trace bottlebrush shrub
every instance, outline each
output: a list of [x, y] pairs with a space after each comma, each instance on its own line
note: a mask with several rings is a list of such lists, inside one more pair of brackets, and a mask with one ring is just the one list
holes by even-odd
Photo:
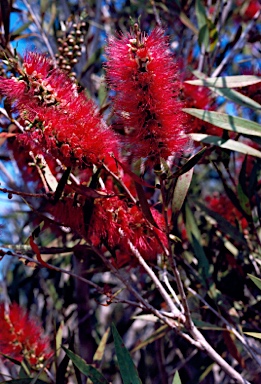
[[126, 135], [123, 139], [123, 143], [128, 145], [128, 152], [135, 157], [166, 158], [170, 155], [181, 151], [187, 141], [185, 134], [186, 117], [182, 110], [182, 102], [178, 99], [179, 83], [177, 79], [178, 71], [169, 48], [168, 42], [163, 30], [159, 28], [153, 30], [150, 35], [141, 33], [136, 24], [133, 31], [127, 34], [109, 38], [106, 50], [107, 60], [106, 68], [108, 85], [116, 92], [113, 102], [114, 109], [116, 116], [116, 126], [123, 126]]
[[53, 67], [52, 62], [42, 54], [30, 52], [24, 57], [20, 78], [0, 78], [0, 92], [13, 101], [25, 124], [27, 133], [23, 135], [23, 140], [33, 143], [35, 141], [52, 154], [62, 160], [64, 164], [72, 166], [73, 164], [84, 165], [84, 163], [95, 163], [104, 158], [107, 153], [115, 151], [117, 146], [116, 138], [112, 131], [108, 128], [96, 110], [94, 103], [86, 98], [83, 93], [79, 93], [76, 86], [62, 70]]
[[33, 369], [38, 369], [42, 368], [45, 361], [50, 358], [53, 354], [50, 348], [49, 338], [43, 336], [43, 330], [36, 320], [29, 317], [28, 313], [25, 312], [23, 308], [15, 304], [10, 305], [8, 312], [2, 303], [0, 306], [0, 352], [12, 358], [21, 362], [25, 358]]

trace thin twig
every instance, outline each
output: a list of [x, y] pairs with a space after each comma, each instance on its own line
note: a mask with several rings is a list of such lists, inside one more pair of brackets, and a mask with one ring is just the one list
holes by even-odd
[[0, 188], [0, 191], [4, 193], [7, 193], [11, 195], [16, 195], [24, 197], [44, 198], [46, 198], [48, 199], [51, 194], [52, 196], [52, 192], [51, 191], [48, 195], [45, 193], [32, 193], [22, 192], [6, 189], [8, 188]]
[[[89, 285], [90, 285], [94, 288], [100, 293], [104, 294], [104, 290], [99, 286], [91, 281], [75, 274], [74, 273], [62, 268], [54, 266], [50, 264], [46, 263], [46, 264], [50, 266], [50, 269], [54, 270], [61, 273], [64, 273], [84, 282]], [[43, 265], [40, 262], [33, 258], [23, 254], [19, 254], [14, 252], [9, 251], [8, 253], [5, 253], [10, 256], [14, 256], [18, 258], [19, 259], [23, 259], [29, 262], [33, 263], [39, 267], [41, 267], [42, 269]]]
[[150, 1], [153, 8], [153, 11], [155, 19], [156, 22], [159, 27], [162, 27], [162, 23], [160, 19], [159, 13], [156, 7], [155, 2], [156, 1], [152, 0]]
[[[143, 267], [151, 278], [154, 283], [156, 287], [159, 291], [166, 303], [169, 307], [171, 311], [175, 318], [178, 318], [183, 324], [185, 321], [185, 317], [181, 312], [176, 306], [165, 289], [156, 275], [146, 262], [138, 250], [128, 238], [128, 243], [133, 254], [137, 259], [142, 267]], [[120, 228], [119, 232], [121, 236], [125, 236], [122, 230]]]
[[173, 296], [174, 301], [177, 303], [180, 308], [181, 311], [184, 315], [184, 309], [179, 299], [171, 285], [168, 279], [167, 273], [166, 266], [164, 266], [164, 269], [162, 273], [163, 280], [172, 296]]
[[13, 117], [10, 117], [6, 110], [4, 108], [0, 107], [0, 113], [2, 114], [14, 124], [18, 127], [21, 132], [24, 132], [24, 128], [17, 120], [12, 118]]
[[50, 191], [49, 187], [43, 173], [42, 169], [38, 164], [34, 155], [32, 151], [30, 151], [29, 154], [32, 158], [34, 162], [33, 165], [34, 166], [35, 166], [37, 170], [44, 187], [46, 193], [47, 195]]
[[53, 61], [53, 64], [55, 68], [57, 65], [55, 56], [52, 48], [49, 42], [48, 38], [45, 33], [39, 21], [37, 16], [34, 12], [31, 6], [27, 0], [23, 0], [23, 3], [30, 13], [33, 20], [41, 35], [44, 42]]
[[232, 49], [229, 51], [228, 55], [224, 57], [224, 58], [219, 65], [214, 71], [211, 76], [212, 77], [216, 77], [221, 73], [223, 69], [231, 59], [237, 50], [242, 48], [242, 44], [243, 45], [248, 34], [254, 25], [261, 13], [261, 11], [260, 11], [256, 13], [256, 14], [246, 27], [244, 31], [242, 33], [239, 39]]
[[174, 255], [172, 255], [172, 251], [169, 234], [170, 234], [169, 226], [168, 222], [167, 209], [168, 207], [166, 202], [165, 189], [165, 181], [161, 179], [160, 181], [161, 185], [161, 190], [163, 205], [163, 209], [165, 222], [166, 232], [168, 240], [168, 251], [167, 255], [169, 264], [172, 271], [174, 275], [178, 290], [178, 291], [180, 295], [186, 319], [186, 326], [188, 330], [192, 330], [193, 324], [188, 304], [186, 296], [183, 285], [177, 265]]
[[212, 307], [210, 306], [204, 298], [192, 289], [193, 288], [188, 287], [188, 291], [192, 293], [192, 295], [196, 297], [206, 305], [212, 313], [213, 312], [225, 325], [227, 330], [235, 335], [239, 341], [243, 344], [247, 351], [254, 360], [260, 365], [261, 365], [261, 360], [256, 356], [248, 345], [245, 339], [245, 337], [240, 334], [224, 317]]
[[118, 176], [114, 173], [103, 163], [102, 165], [105, 170], [118, 182], [125, 191], [133, 203], [136, 204], [136, 202], [137, 202], [135, 198], [131, 193], [130, 191]]

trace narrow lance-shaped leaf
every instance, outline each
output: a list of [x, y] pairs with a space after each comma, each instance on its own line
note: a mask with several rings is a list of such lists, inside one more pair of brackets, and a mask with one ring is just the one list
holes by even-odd
[[214, 211], [213, 211], [200, 202], [196, 201], [196, 206], [208, 216], [215, 220], [215, 224], [220, 231], [224, 234], [229, 236], [235, 241], [246, 247], [247, 245], [246, 241], [244, 237], [237, 228], [230, 223], [222, 216], [218, 213]]
[[79, 356], [74, 353], [70, 350], [64, 347], [62, 347], [66, 353], [75, 365], [82, 373], [90, 378], [93, 383], [94, 384], [109, 384], [108, 382], [98, 370], [91, 365], [89, 365]]
[[179, 373], [180, 372], [176, 371], [174, 376], [172, 384], [182, 384], [181, 380], [180, 379]]
[[261, 339], [261, 333], [253, 332], [244, 332], [244, 334], [245, 334], [252, 337], [256, 338]]
[[213, 145], [218, 146], [221, 148], [227, 149], [256, 157], [261, 158], [261, 152], [258, 150], [244, 143], [230, 139], [227, 140], [217, 136], [207, 135], [208, 134], [195, 133], [191, 133], [190, 136], [194, 141], [201, 142], [201, 143]]
[[[196, 86], [207, 86], [211, 91], [228, 99], [238, 104], [249, 108], [256, 109], [261, 109], [261, 104], [260, 104], [249, 97], [231, 88], [234, 87], [244, 86], [248, 85], [255, 84], [261, 81], [261, 77], [253, 76], [235, 76], [212, 78], [207, 78], [201, 71], [195, 70], [191, 72], [200, 80], [188, 80], [184, 82]], [[239, 80], [242, 79], [242, 82]], [[240, 85], [237, 84], [240, 82]], [[224, 85], [227, 84], [227, 86]]]
[[67, 183], [68, 179], [70, 175], [71, 169], [71, 167], [68, 167], [64, 172], [57, 186], [56, 190], [54, 194], [54, 200], [53, 198], [54, 203], [57, 203], [62, 195], [62, 194]]
[[[261, 82], [261, 77], [250, 75], [244, 75], [240, 76], [232, 76], [211, 78], [211, 77], [202, 78], [195, 80], [190, 80], [184, 81], [187, 83], [192, 85], [201, 86], [220, 88], [236, 88], [243, 87], [255, 84]], [[203, 77], [204, 75], [199, 72], [193, 71], [193, 74], [198, 77]], [[203, 76], [199, 76], [200, 73]]]
[[200, 29], [206, 24], [207, 20], [205, 8], [202, 3], [201, 0], [196, 0], [196, 15], [199, 29]]
[[124, 384], [142, 384], [140, 378], [139, 378], [137, 370], [129, 353], [124, 344], [122, 339], [119, 334], [114, 324], [112, 324], [112, 332], [114, 340], [115, 345], [115, 349], [118, 361], [120, 371], [122, 379]]
[[191, 210], [188, 204], [187, 203], [185, 208], [186, 220], [186, 227], [189, 239], [194, 249], [195, 255], [198, 261], [199, 272], [202, 278], [202, 281], [205, 285], [206, 281], [206, 280], [209, 276], [209, 263], [204, 251], [204, 250], [201, 244], [201, 234], [198, 227], [192, 211]]
[[230, 131], [247, 135], [251, 135], [261, 137], [261, 125], [252, 121], [238, 117], [236, 117], [219, 112], [209, 111], [193, 108], [184, 108], [183, 111], [202, 120], [221, 128]]
[[138, 183], [135, 180], [134, 182], [135, 186], [139, 200], [141, 208], [142, 211], [147, 220], [154, 226], [158, 228], [158, 226], [153, 217], [151, 211], [146, 197], [142, 186]]
[[110, 332], [110, 328], [107, 328], [107, 329], [102, 337], [102, 338], [96, 351], [93, 358], [93, 361], [97, 367], [101, 364], [104, 355], [105, 349], [105, 348]]
[[257, 276], [255, 276], [251, 274], [247, 274], [249, 277], [260, 290], [261, 290], [261, 279], [256, 277]]
[[184, 12], [180, 12], [179, 17], [181, 22], [187, 27], [196, 35], [198, 34], [198, 30], [195, 25], [191, 21]]
[[204, 46], [206, 50], [209, 46], [209, 31], [208, 26], [209, 25], [205, 24], [201, 27], [203, 28], [200, 28], [198, 36], [198, 42], [200, 47]]
[[215, 167], [217, 172], [218, 172], [219, 176], [222, 181], [224, 189], [228, 197], [237, 209], [248, 221], [252, 221], [252, 216], [247, 213], [242, 207], [240, 203], [237, 195], [234, 191], [228, 184], [226, 179], [223, 174], [219, 168], [216, 164], [217, 163], [213, 163]]
[[191, 168], [188, 172], [181, 175], [177, 180], [173, 195], [172, 204], [172, 210], [173, 214], [177, 215], [179, 212], [183, 204], [185, 199], [192, 180], [193, 172], [194, 168]]
[[246, 172], [247, 160], [247, 156], [246, 156], [243, 162], [239, 176], [239, 178], [237, 188], [237, 193], [239, 200], [240, 203], [244, 211], [250, 216], [251, 216], [251, 208], [248, 194], [247, 189]]
[[187, 172], [197, 164], [204, 155], [205, 151], [206, 151], [207, 147], [204, 147], [194, 155], [189, 158], [188, 160], [179, 170], [169, 177], [167, 178], [174, 178], [178, 177]]
[[218, 95], [220, 95], [238, 104], [252, 109], [261, 110], [261, 104], [260, 104], [249, 97], [244, 95], [236, 90], [224, 88], [217, 88], [209, 87], [210, 90], [214, 92]]
[[[164, 337], [169, 330], [167, 325], [162, 325], [160, 328], [156, 329], [156, 331], [151, 334], [146, 340], [139, 342], [139, 344], [134, 347], [131, 352], [133, 353], [134, 352], [138, 350], [143, 348], [149, 344], [154, 342], [154, 341], [163, 337]], [[155, 322], [156, 321], [159, 319], [155, 318]], [[139, 316], [136, 318], [140, 318]], [[147, 321], [146, 319], [145, 321]]]

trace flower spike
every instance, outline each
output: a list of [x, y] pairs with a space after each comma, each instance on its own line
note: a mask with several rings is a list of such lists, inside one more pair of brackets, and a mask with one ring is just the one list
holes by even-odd
[[117, 123], [124, 128], [129, 152], [136, 157], [165, 158], [182, 150], [187, 140], [185, 133], [186, 117], [182, 110], [183, 105], [178, 98], [179, 86], [177, 69], [170, 51], [168, 42], [162, 29], [158, 28], [154, 29], [150, 35], [143, 34], [135, 24], [134, 30], [130, 33], [116, 37], [110, 37], [106, 51], [108, 61], [106, 67], [108, 83], [116, 93], [114, 100], [114, 109], [117, 116]]

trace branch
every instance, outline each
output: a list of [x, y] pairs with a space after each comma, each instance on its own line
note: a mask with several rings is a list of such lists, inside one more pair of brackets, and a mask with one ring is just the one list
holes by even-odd
[[[186, 319], [185, 317], [179, 309], [175, 305], [165, 289], [156, 275], [146, 262], [138, 250], [129, 239], [128, 243], [133, 254], [137, 259], [140, 264], [145, 270], [155, 284], [156, 287], [159, 291], [166, 303], [169, 307], [171, 311], [175, 318], [177, 318], [182, 322], [180, 323], [184, 323]], [[121, 236], [125, 236], [122, 230], [120, 228], [119, 232]]]
[[246, 341], [246, 338], [239, 333], [222, 315], [209, 305], [205, 299], [200, 295], [193, 290], [192, 288], [188, 287], [188, 291], [192, 293], [192, 295], [196, 297], [206, 305], [209, 309], [211, 311], [226, 325], [226, 328], [230, 333], [231, 331], [244, 346], [250, 356], [261, 366], [261, 360], [254, 354], [252, 350], [248, 345]]
[[239, 39], [232, 49], [229, 51], [228, 55], [224, 57], [224, 58], [220, 64], [214, 71], [211, 76], [213, 78], [218, 76], [225, 66], [231, 59], [237, 50], [242, 48], [242, 44], [243, 45], [248, 34], [259, 17], [261, 13], [260, 11], [256, 13], [256, 14], [246, 27], [244, 31], [242, 33]]
[[57, 66], [56, 61], [56, 59], [52, 48], [49, 42], [48, 38], [45, 33], [45, 32], [41, 26], [41, 25], [36, 14], [34, 12], [31, 6], [27, 0], [23, 0], [23, 3], [30, 13], [33, 20], [41, 35], [44, 42], [53, 61], [54, 68], [55, 67]]

